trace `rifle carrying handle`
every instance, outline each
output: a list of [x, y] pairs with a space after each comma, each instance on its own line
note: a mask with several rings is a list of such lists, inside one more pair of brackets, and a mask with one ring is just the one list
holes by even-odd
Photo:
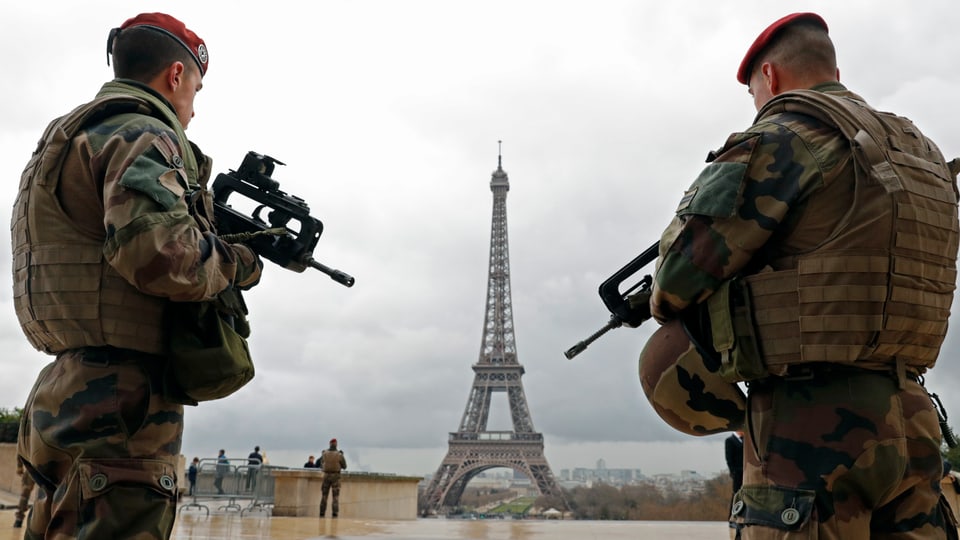
[[639, 313], [630, 307], [628, 298], [631, 293], [638, 289], [650, 288], [652, 283], [652, 276], [646, 275], [623, 292], [619, 289], [624, 281], [655, 260], [659, 254], [659, 242], [658, 240], [627, 264], [601, 283], [598, 292], [604, 304], [611, 313], [610, 321], [596, 332], [567, 350], [564, 354], [567, 359], [571, 359], [582, 352], [593, 342], [611, 330], [627, 324], [634, 327], [638, 326], [650, 316], [639, 318]]

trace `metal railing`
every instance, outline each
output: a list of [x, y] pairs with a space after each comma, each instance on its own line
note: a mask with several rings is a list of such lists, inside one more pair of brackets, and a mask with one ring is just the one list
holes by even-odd
[[197, 477], [191, 494], [188, 480], [185, 492], [191, 501], [180, 506], [180, 512], [190, 508], [203, 509], [208, 516], [211, 510], [207, 504], [221, 502], [218, 511], [238, 511], [243, 515], [246, 511], [258, 510], [267, 511], [274, 503], [274, 478], [273, 471], [284, 467], [249, 464], [246, 458], [228, 459], [220, 462], [217, 458], [204, 458], [199, 461]]

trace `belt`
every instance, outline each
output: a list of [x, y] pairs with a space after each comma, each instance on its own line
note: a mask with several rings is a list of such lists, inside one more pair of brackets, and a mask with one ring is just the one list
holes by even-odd
[[119, 348], [111, 346], [101, 346], [97, 347], [82, 347], [64, 352], [73, 352], [83, 357], [83, 361], [90, 364], [95, 364], [104, 366], [137, 363], [147, 363], [158, 362], [164, 358], [161, 356], [131, 349]]
[[[774, 383], [779, 381], [790, 382], [815, 381], [827, 378], [848, 377], [870, 375], [888, 376], [895, 381], [901, 382], [896, 366], [892, 365], [889, 369], [870, 369], [848, 364], [820, 362], [818, 363], [807, 363], [790, 366], [785, 374], [781, 376], [772, 376], [756, 381], [750, 381], [749, 385], [756, 384], [760, 386]], [[904, 378], [923, 385], [923, 379], [919, 373], [907, 367], [903, 372]]]

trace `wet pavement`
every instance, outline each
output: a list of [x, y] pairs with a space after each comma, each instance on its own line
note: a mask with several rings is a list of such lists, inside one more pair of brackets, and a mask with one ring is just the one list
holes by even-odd
[[[395, 540], [582, 540], [600, 539], [607, 540], [647, 539], [666, 540], [723, 540], [728, 538], [726, 522], [659, 522], [527, 520], [502, 520], [424, 519], [389, 521], [351, 519], [271, 517], [268, 511], [237, 512], [212, 510], [208, 516], [204, 511], [187, 508], [179, 513], [172, 537], [177, 540], [288, 540], [338, 538], [346, 540], [362, 538], [385, 538]], [[15, 500], [0, 500], [0, 540], [22, 539], [23, 529], [13, 529]]]

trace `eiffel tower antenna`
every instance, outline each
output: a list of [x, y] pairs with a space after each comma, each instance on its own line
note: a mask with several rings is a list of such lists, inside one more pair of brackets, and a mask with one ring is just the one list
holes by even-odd
[[[485, 470], [501, 467], [512, 469], [527, 476], [543, 495], [555, 496], [565, 503], [562, 492], [544, 455], [543, 435], [535, 431], [521, 380], [524, 369], [517, 359], [512, 308], [506, 206], [506, 196], [509, 189], [509, 179], [502, 167], [502, 141], [498, 141], [498, 168], [492, 175], [490, 185], [493, 196], [493, 210], [486, 305], [479, 359], [472, 367], [475, 377], [458, 431], [449, 434], [448, 451], [424, 494], [423, 511], [440, 513], [457, 505], [469, 481]], [[487, 426], [490, 410], [491, 399], [494, 393], [506, 393], [513, 427], [512, 431], [490, 431]]]

